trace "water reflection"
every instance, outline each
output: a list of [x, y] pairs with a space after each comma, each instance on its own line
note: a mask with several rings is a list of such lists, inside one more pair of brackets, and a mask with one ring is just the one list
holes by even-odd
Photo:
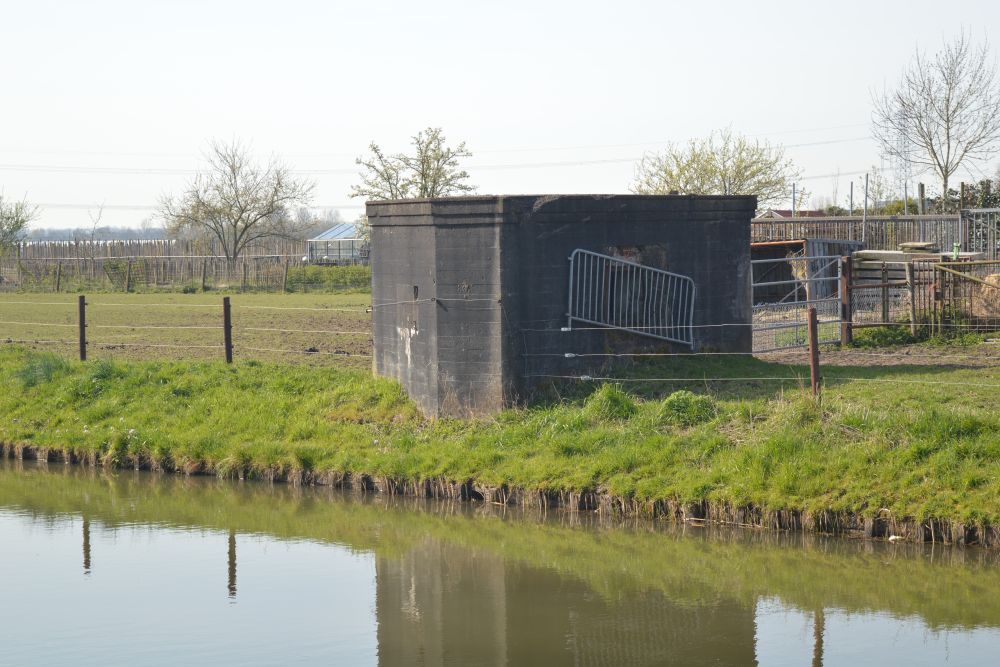
[[754, 665], [754, 610], [732, 601], [720, 600], [710, 606], [688, 606], [675, 603], [654, 592], [628, 594], [611, 600], [596, 594], [584, 582], [506, 560], [486, 552], [451, 548], [430, 540], [398, 558], [377, 558], [377, 607], [380, 664], [575, 665], [686, 665], [701, 664]]
[[[156, 627], [177, 647], [220, 663], [267, 664], [281, 658], [277, 643], [294, 641], [298, 657], [330, 661], [334, 655], [357, 664], [404, 665], [689, 665], [712, 664], [822, 665], [904, 662], [908, 664], [988, 664], [1000, 646], [1000, 578], [994, 553], [723, 530], [665, 530], [640, 521], [616, 526], [591, 515], [566, 514], [511, 516], [503, 508], [346, 496], [329, 491], [132, 473], [112, 475], [68, 466], [39, 467], [0, 462], [0, 558], [9, 566], [0, 579], [0, 593], [18, 604], [0, 606], [8, 654], [28, 653], [36, 623], [23, 611], [54, 604], [71, 619], [136, 605], [136, 596], [152, 607], [109, 623], [81, 625], [81, 645], [47, 643], [83, 665], [78, 652]], [[222, 543], [226, 544], [226, 595], [219, 589]], [[171, 649], [141, 662], [170, 664]], [[81, 543], [85, 578], [78, 577]]]
[[90, 521], [88, 516], [85, 513], [82, 518], [82, 541], [83, 565], [84, 573], [89, 575], [91, 568], [91, 555], [90, 532]]
[[228, 536], [227, 566], [228, 577], [227, 586], [228, 594], [231, 599], [235, 599], [237, 590], [236, 585], [237, 564], [236, 561], [236, 534], [234, 530], [230, 528]]

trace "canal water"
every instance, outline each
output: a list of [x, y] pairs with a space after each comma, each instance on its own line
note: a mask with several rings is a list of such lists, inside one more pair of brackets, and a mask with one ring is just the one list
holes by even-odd
[[110, 473], [72, 466], [0, 461], [0, 665], [617, 665], [994, 665], [1000, 655], [1000, 568], [996, 554], [982, 550], [879, 543], [712, 528], [670, 528], [643, 521], [611, 522], [592, 514], [515, 512], [496, 506], [354, 496], [329, 490], [130, 472]]

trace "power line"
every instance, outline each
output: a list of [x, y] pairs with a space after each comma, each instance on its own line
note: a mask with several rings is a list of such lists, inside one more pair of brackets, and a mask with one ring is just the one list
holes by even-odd
[[[112, 210], [135, 211], [158, 211], [160, 207], [153, 205], [134, 205], [130, 204], [116, 205], [109, 205], [70, 203], [39, 203], [36, 205], [43, 208], [58, 209], [95, 210], [100, 208], [106, 211]], [[314, 205], [299, 207], [311, 210], [336, 209], [365, 209], [364, 205], [360, 204], [326, 204], [322, 205]]]
[[[13, 147], [0, 148], [0, 153], [52, 155], [79, 155], [133, 157], [195, 158], [194, 153], [172, 153], [58, 149], [28, 149]], [[531, 152], [547, 152], [612, 148], [636, 147], [668, 144], [672, 140], [666, 139], [610, 144], [586, 144], [539, 147], [489, 148], [476, 150], [475, 154]], [[861, 123], [755, 133], [745, 135], [751, 137], [765, 137], [868, 127], [868, 123]], [[325, 152], [295, 153], [280, 153], [281, 157], [296, 158], [316, 158], [339, 157], [354, 158], [358, 154], [343, 152]]]
[[[117, 167], [105, 167], [89, 165], [65, 165], [12, 163], [0, 165], [0, 170], [7, 171], [61, 173], [79, 173], [137, 175], [194, 175], [201, 172], [195, 169]], [[633, 163], [642, 159], [635, 157], [559, 161], [486, 164], [468, 164], [467, 169], [487, 170], [524, 169], [623, 163]], [[304, 175], [354, 175], [358, 173], [358, 168], [330, 168], [328, 169], [291, 169], [292, 173]], [[856, 137], [785, 145], [782, 148], [795, 148], [868, 141], [871, 137]]]

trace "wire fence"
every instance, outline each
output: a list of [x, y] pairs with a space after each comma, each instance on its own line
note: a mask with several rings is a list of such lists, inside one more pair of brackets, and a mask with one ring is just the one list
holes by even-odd
[[[336, 363], [360, 368], [370, 365], [371, 350], [370, 307], [364, 298], [353, 297], [357, 305], [310, 306], [306, 309], [268, 306], [252, 303], [230, 307], [230, 297], [214, 298], [215, 303], [190, 303], [110, 294], [80, 297], [72, 301], [32, 300], [28, 298], [0, 299], [0, 343], [60, 349], [63, 354], [87, 358], [223, 360], [229, 358], [273, 361], [313, 359], [315, 363]], [[206, 297], [174, 297], [180, 299]]]
[[253, 255], [231, 260], [224, 257], [200, 255], [180, 256], [102, 256], [67, 258], [20, 258], [10, 254], [0, 257], [0, 292], [55, 292], [110, 291], [122, 292], [167, 291], [197, 292], [215, 290], [248, 291], [284, 291], [291, 292], [368, 290], [371, 283], [371, 269], [364, 265], [317, 265], [307, 263], [302, 255]]
[[[57, 351], [67, 355], [129, 360], [162, 359], [265, 361], [335, 365], [359, 370], [372, 367], [371, 312], [377, 308], [397, 306], [398, 302], [377, 304], [359, 303], [300, 306], [243, 303], [235, 296], [227, 317], [223, 303], [199, 303], [143, 300], [132, 303], [108, 294], [69, 301], [0, 299], [0, 343]], [[737, 388], [740, 383], [773, 384], [777, 387], [808, 387], [811, 350], [802, 348], [763, 353], [702, 350], [582, 351], [573, 350], [574, 334], [563, 327], [540, 327], [536, 330], [550, 333], [554, 340], [566, 342], [566, 349], [558, 352], [524, 350], [525, 378], [535, 382], [547, 381], [679, 386], [718, 384]], [[1000, 366], [1000, 344], [968, 351], [961, 348], [886, 350], [823, 348], [823, 384], [893, 382], [897, 384], [1000, 387], [1000, 380], [990, 373], [968, 383], [930, 377], [872, 376], [871, 368], [901, 366], [993, 369]], [[975, 323], [941, 322], [940, 327], [956, 331], [978, 330]], [[564, 371], [548, 362], [535, 364], [543, 358], [561, 358], [567, 361]], [[693, 328], [756, 326], [752, 323], [717, 323]], [[865, 370], [864, 374], [852, 373], [850, 369]], [[750, 364], [729, 363], [744, 359]], [[581, 368], [575, 361], [590, 362]]]

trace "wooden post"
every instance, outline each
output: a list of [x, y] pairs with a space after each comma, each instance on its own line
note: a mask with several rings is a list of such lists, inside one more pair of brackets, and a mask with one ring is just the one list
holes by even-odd
[[820, 384], [818, 334], [817, 312], [815, 307], [808, 308], [808, 323], [809, 351], [810, 371], [812, 391], [814, 397], [818, 397], [821, 391]]
[[926, 211], [926, 204], [925, 185], [922, 183], [918, 183], [918, 211], [920, 215], [925, 215]]
[[282, 286], [281, 291], [283, 292], [287, 291], [287, 285], [289, 266], [289, 260], [286, 256], [284, 264], [282, 282]]
[[841, 347], [849, 346], [853, 340], [851, 292], [852, 264], [851, 256], [842, 257], [840, 289], [841, 311]]
[[226, 363], [232, 363], [233, 357], [232, 330], [231, 308], [230, 297], [223, 297], [224, 341], [225, 357]]
[[86, 299], [85, 295], [79, 295], [78, 300], [78, 323], [79, 355], [80, 361], [86, 361], [87, 357], [86, 322]]
[[127, 267], [125, 279], [124, 290], [127, 293], [131, 291], [132, 260], [130, 258], [127, 262]]
[[916, 337], [916, 306], [915, 302], [916, 296], [914, 265], [912, 261], [905, 264], [906, 279], [909, 293], [910, 332], [912, 336]]
[[882, 283], [881, 292], [881, 301], [882, 323], [884, 325], [889, 324], [888, 271], [886, 263], [882, 261], [881, 270], [881, 279]]
[[242, 262], [242, 273], [241, 292], [246, 291], [247, 285], [247, 280], [248, 268], [246, 258], [244, 258]]
[[55, 291], [57, 292], [61, 291], [62, 264], [62, 262], [58, 260], [57, 265], [55, 287]]
[[201, 288], [202, 292], [207, 291], [207, 284], [206, 280], [207, 276], [207, 267], [208, 259], [204, 258], [202, 263], [201, 272]]

